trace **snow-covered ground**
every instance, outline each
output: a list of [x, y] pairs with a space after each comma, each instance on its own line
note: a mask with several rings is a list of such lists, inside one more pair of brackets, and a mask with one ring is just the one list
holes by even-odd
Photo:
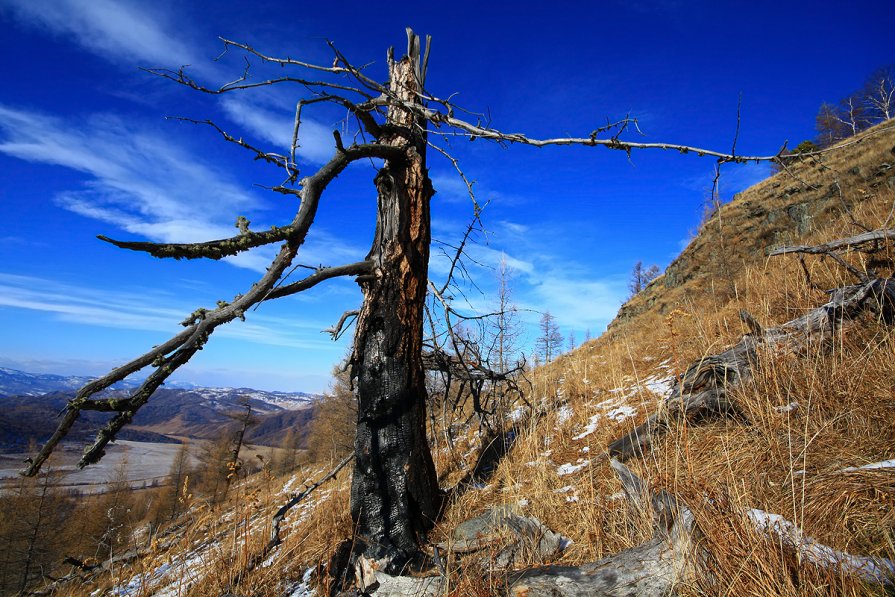
[[[81, 452], [80, 445], [74, 452], [68, 451], [62, 454], [64, 464], [49, 467], [49, 470], [60, 472], [61, 476], [53, 484], [87, 493], [100, 492], [106, 489], [109, 482], [114, 480], [122, 470], [132, 487], [150, 486], [154, 482], [163, 482], [168, 476], [175, 458], [181, 448], [181, 444], [142, 442], [119, 440], [108, 451], [107, 455], [98, 463], [81, 470], [77, 469], [75, 463]], [[17, 479], [21, 470], [24, 455], [8, 455], [0, 461], [0, 490]], [[198, 463], [195, 457], [191, 457], [193, 466]]]

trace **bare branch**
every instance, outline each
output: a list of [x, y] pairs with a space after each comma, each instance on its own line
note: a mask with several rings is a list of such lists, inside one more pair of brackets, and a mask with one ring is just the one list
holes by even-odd
[[[326, 42], [336, 52], [337, 62], [332, 66], [322, 66], [289, 58], [275, 58], [261, 53], [248, 45], [223, 38], [218, 38], [227, 46], [237, 47], [257, 57], [263, 61], [274, 64], [295, 66], [311, 70], [336, 74], [347, 74], [353, 76], [377, 93], [387, 92], [387, 88], [361, 74], [361, 70], [350, 65], [341, 53], [336, 50], [332, 42]], [[351, 89], [368, 98], [372, 97], [359, 90]], [[346, 67], [338, 66], [338, 62], [342, 62]]]
[[[264, 232], [249, 232], [225, 239], [196, 243], [160, 243], [114, 240], [102, 235], [98, 238], [121, 248], [148, 253], [159, 258], [190, 259], [204, 258], [217, 259], [235, 255], [251, 248], [291, 239], [304, 235], [310, 225], [303, 217], [305, 202], [303, 201], [292, 223], [283, 227], [276, 227]], [[404, 159], [403, 148], [378, 144], [353, 145], [340, 151], [312, 177], [303, 180], [303, 189], [295, 193], [303, 198], [308, 195], [317, 194], [316, 201], [325, 186], [352, 162], [369, 157], [376, 157], [388, 159]], [[286, 187], [277, 187], [273, 190], [284, 192]], [[314, 187], [311, 192], [309, 186]]]
[[442, 154], [445, 158], [449, 160], [459, 176], [466, 186], [468, 194], [473, 204], [474, 211], [477, 213], [481, 210], [477, 202], [473, 188], [474, 181], [470, 181], [460, 167], [458, 160], [451, 155], [443, 148], [428, 141], [427, 140], [427, 145]]
[[241, 137], [237, 139], [228, 133], [211, 120], [200, 120], [184, 117], [169, 116], [165, 119], [209, 126], [214, 129], [227, 141], [235, 144], [246, 149], [255, 154], [255, 160], [262, 160], [289, 171], [289, 163], [286, 157], [275, 153], [263, 151], [248, 143]]
[[328, 333], [334, 341], [339, 339], [347, 329], [346, 322], [350, 319], [353, 321], [360, 314], [360, 310], [350, 310], [344, 312], [337, 323], [330, 328], [323, 330], [323, 332]]
[[438, 289], [437, 296], [439, 297], [444, 294], [453, 281], [454, 273], [463, 256], [466, 245], [469, 241], [471, 234], [477, 230], [481, 230], [477, 225], [481, 226], [481, 213], [484, 208], [487, 207], [487, 203], [480, 207], [473, 198], [474, 206], [474, 211], [473, 218], [467, 226], [459, 246], [455, 247], [455, 252], [447, 275], [443, 285]]
[[266, 295], [265, 300], [271, 300], [305, 291], [321, 282], [332, 278], [346, 276], [357, 276], [369, 274], [373, 271], [374, 264], [370, 261], [363, 261], [341, 266], [327, 267], [318, 269], [315, 273], [299, 281], [273, 289]]
[[241, 83], [242, 79], [229, 83], [217, 88], [206, 87], [185, 74], [184, 66], [176, 71], [170, 69], [148, 68], [141, 69], [148, 73], [170, 80], [206, 94], [217, 95], [239, 90], [244, 90], [284, 83], [295, 83], [310, 89], [320, 88], [357, 93], [369, 99], [370, 95], [357, 88], [325, 81], [320, 81], [284, 76], [251, 83]]
[[216, 260], [235, 255], [252, 248], [286, 240], [292, 232], [293, 225], [282, 227], [272, 227], [269, 231], [259, 232], [250, 232], [226, 239], [197, 243], [158, 243], [138, 241], [120, 241], [109, 238], [103, 235], [97, 235], [98, 239], [112, 244], [119, 248], [148, 253], [157, 258], [189, 259], [206, 258]]

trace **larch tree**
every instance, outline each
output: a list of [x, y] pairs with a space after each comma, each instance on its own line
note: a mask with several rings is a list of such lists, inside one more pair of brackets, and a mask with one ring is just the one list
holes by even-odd
[[628, 286], [631, 297], [639, 293], [653, 280], [658, 277], [661, 272], [660, 268], [654, 264], [644, 268], [642, 261], [638, 261], [633, 268]]
[[172, 462], [168, 475], [167, 485], [161, 493], [160, 498], [162, 507], [158, 509], [157, 523], [168, 520], [174, 520], [181, 511], [185, 496], [182, 500], [181, 494], [190, 472], [190, 445], [187, 441], [183, 440]]
[[539, 334], [535, 341], [536, 350], [545, 364], [550, 362], [560, 353], [563, 340], [562, 334], [554, 316], [548, 311], [543, 313], [539, 323]]
[[495, 312], [491, 322], [490, 338], [491, 352], [497, 353], [495, 357], [488, 360], [494, 362], [497, 371], [506, 371], [510, 366], [518, 350], [519, 339], [522, 333], [521, 324], [518, 317], [517, 308], [512, 299], [512, 285], [513, 273], [505, 255], [502, 255], [495, 272], [497, 281]]
[[[661, 149], [714, 157], [719, 163], [780, 160], [782, 155], [746, 156], [677, 144], [627, 141], [621, 136], [637, 122], [629, 118], [601, 126], [578, 137], [533, 138], [520, 133], [505, 133], [480, 120], [464, 121], [452, 100], [435, 96], [425, 86], [429, 43], [422, 49], [420, 38], [408, 29], [407, 53], [398, 60], [388, 51], [384, 84], [351, 63], [332, 43], [333, 64], [325, 65], [269, 56], [243, 43], [223, 39], [226, 49], [244, 52], [247, 66], [241, 77], [216, 88], [195, 79], [184, 70], [152, 69], [148, 71], [202, 93], [221, 95], [274, 85], [293, 85], [307, 92], [297, 103], [291, 147], [284, 153], [270, 152], [208, 120], [179, 119], [207, 127], [252, 156], [279, 169], [285, 180], [271, 190], [296, 201], [293, 221], [262, 231], [251, 230], [245, 217], [237, 218], [238, 234], [230, 238], [187, 244], [100, 239], [121, 248], [173, 259], [222, 259], [266, 244], [280, 247], [265, 273], [248, 289], [213, 308], [198, 308], [183, 321], [184, 331], [81, 388], [69, 403], [54, 434], [30, 462], [25, 474], [34, 475], [86, 409], [112, 414], [82, 455], [80, 467], [99, 461], [106, 448], [166, 379], [193, 357], [223, 323], [248, 317], [257, 305], [308, 290], [335, 277], [353, 277], [363, 294], [363, 306], [354, 314], [356, 327], [350, 363], [357, 403], [356, 429], [350, 506], [355, 532], [353, 555], [371, 558], [386, 572], [398, 571], [420, 556], [425, 537], [440, 514], [446, 494], [439, 487], [426, 433], [427, 395], [423, 353], [424, 306], [429, 289], [446, 305], [451, 300], [428, 280], [428, 266], [431, 236], [429, 203], [434, 191], [427, 170], [427, 150], [439, 152], [454, 166], [473, 197], [471, 184], [439, 140], [461, 137], [536, 147], [563, 145], [607, 148], [627, 153], [639, 149]], [[286, 283], [313, 222], [328, 185], [353, 162], [372, 159], [383, 160], [374, 182], [377, 196], [376, 230], [368, 254], [354, 263], [318, 267], [304, 279]], [[302, 113], [321, 104], [339, 106], [357, 126], [358, 133], [349, 144], [334, 130], [332, 158], [313, 173], [301, 176], [297, 163]], [[106, 398], [97, 394], [126, 377], [146, 369], [150, 373], [135, 391], [125, 398]], [[249, 61], [282, 67], [284, 75], [261, 81], [250, 81]], [[547, 360], [553, 357], [563, 340], [548, 336]], [[333, 330], [337, 335], [348, 318], [348, 313]]]
[[[518, 309], [513, 300], [512, 283], [513, 273], [505, 255], [502, 255], [496, 270], [497, 287], [496, 291], [495, 312], [489, 322], [486, 341], [488, 345], [487, 361], [499, 372], [507, 372], [515, 369], [521, 372], [524, 368], [524, 361], [519, 352], [519, 343], [524, 330], [518, 316]], [[512, 390], [512, 384], [508, 384], [506, 379], [493, 384], [492, 391], [495, 395], [495, 401], [492, 410], [496, 413], [498, 418], [504, 417], [509, 406], [507, 398], [508, 390]]]

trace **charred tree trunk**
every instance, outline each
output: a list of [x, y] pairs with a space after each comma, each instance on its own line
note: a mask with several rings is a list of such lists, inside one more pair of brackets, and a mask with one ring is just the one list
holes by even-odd
[[[425, 162], [425, 124], [403, 109], [392, 105], [382, 142], [404, 148], [404, 160], [389, 159], [377, 175], [378, 205], [376, 234], [368, 260], [374, 264], [373, 275], [359, 278], [365, 299], [358, 320], [352, 364], [358, 402], [355, 460], [351, 491], [351, 512], [358, 539], [354, 552], [379, 561], [385, 570], [397, 571], [418, 554], [421, 541], [436, 519], [443, 502], [425, 432], [427, 394], [422, 359], [423, 309], [427, 289], [430, 230], [429, 202], [433, 193]], [[389, 59], [390, 92], [407, 102], [419, 102], [419, 38], [411, 35], [409, 56], [397, 62]]]

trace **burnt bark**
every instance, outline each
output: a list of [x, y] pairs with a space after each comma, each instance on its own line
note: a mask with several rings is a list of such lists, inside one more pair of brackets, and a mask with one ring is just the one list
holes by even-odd
[[[373, 265], [373, 274], [359, 279], [365, 300], [358, 318], [352, 364], [358, 402], [354, 473], [351, 490], [351, 513], [357, 537], [355, 553], [379, 561], [384, 570], [397, 572], [420, 553], [419, 545], [439, 514], [442, 498], [425, 431], [427, 393], [422, 358], [423, 310], [427, 288], [430, 235], [429, 201], [433, 193], [425, 164], [425, 124], [405, 109], [392, 105], [388, 117], [388, 133], [380, 142], [404, 148], [404, 159], [389, 159], [377, 175], [378, 205], [376, 233], [368, 259]], [[408, 102], [419, 102], [418, 42], [417, 51], [397, 62], [390, 61], [390, 92]]]

